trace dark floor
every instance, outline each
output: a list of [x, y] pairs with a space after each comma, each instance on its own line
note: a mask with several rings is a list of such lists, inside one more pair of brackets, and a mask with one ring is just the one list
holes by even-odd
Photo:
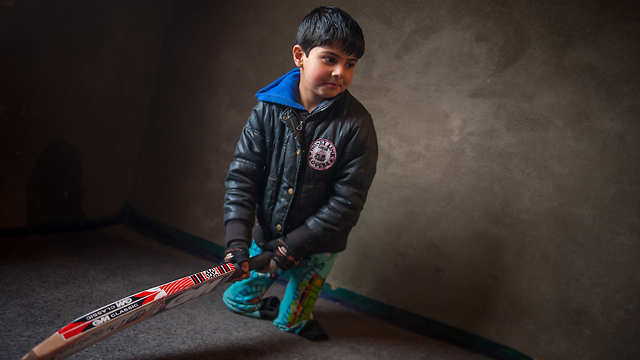
[[[211, 267], [215, 264], [163, 245], [137, 234], [125, 226], [119, 225], [96, 231], [46, 235], [34, 235], [0, 239], [0, 275], [2, 290], [0, 294], [0, 359], [19, 359], [31, 348], [74, 319], [101, 306], [134, 293]], [[409, 332], [322, 299], [318, 301], [314, 315], [330, 336], [330, 340], [316, 343], [278, 330], [268, 321], [246, 318], [227, 311], [220, 298], [225, 287], [217, 291], [127, 329], [75, 355], [70, 359], [234, 359], [451, 359], [484, 360], [488, 358], [427, 337]], [[285, 287], [276, 284], [267, 294], [281, 295]]]

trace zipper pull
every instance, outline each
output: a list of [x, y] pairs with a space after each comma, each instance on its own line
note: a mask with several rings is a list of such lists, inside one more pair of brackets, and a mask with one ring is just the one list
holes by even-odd
[[305, 121], [308, 116], [308, 114], [306, 115], [302, 115], [299, 123], [297, 127], [296, 128], [297, 131], [302, 131], [304, 126]]

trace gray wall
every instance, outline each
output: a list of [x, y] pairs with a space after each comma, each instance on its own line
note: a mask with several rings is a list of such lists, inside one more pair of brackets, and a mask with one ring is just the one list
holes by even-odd
[[[640, 11], [635, 1], [415, 1], [337, 1], [332, 3], [350, 12], [363, 28], [368, 46], [350, 89], [373, 113], [380, 141], [379, 170], [361, 220], [327, 282], [476, 334], [542, 359], [633, 359], [639, 357], [639, 222], [640, 68]], [[169, 10], [167, 2], [99, 4], [99, 12], [76, 3], [71, 13], [86, 16], [85, 20], [55, 21], [67, 31], [15, 24], [13, 28], [40, 29], [31, 34], [38, 47], [15, 46], [17, 53], [35, 64], [20, 68], [17, 92], [2, 86], [4, 96], [30, 100], [35, 92], [36, 114], [55, 114], [18, 125], [2, 110], [2, 126], [18, 136], [2, 138], [1, 227], [23, 223], [27, 207], [24, 192], [38, 157], [55, 139], [67, 140], [82, 160], [83, 210], [89, 218], [112, 214], [128, 199], [140, 214], [222, 245], [224, 233], [222, 222], [223, 180], [235, 143], [254, 103], [253, 93], [293, 67], [290, 52], [298, 23], [317, 1], [178, 1]], [[13, 142], [21, 146], [21, 159], [8, 144]], [[41, 14], [29, 24], [52, 21]], [[18, 1], [13, 10], [36, 2]], [[75, 33], [77, 47], [64, 39]], [[26, 69], [38, 68], [37, 77]]]

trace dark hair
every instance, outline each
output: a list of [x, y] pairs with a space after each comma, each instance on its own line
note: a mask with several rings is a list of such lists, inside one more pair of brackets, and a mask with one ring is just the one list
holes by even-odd
[[360, 59], [364, 53], [365, 48], [364, 37], [361, 28], [351, 16], [342, 10], [331, 6], [323, 6], [315, 9], [308, 14], [302, 21], [297, 32], [296, 45], [300, 45], [307, 56], [310, 50], [317, 46], [333, 45], [337, 46], [349, 55], [352, 55]]

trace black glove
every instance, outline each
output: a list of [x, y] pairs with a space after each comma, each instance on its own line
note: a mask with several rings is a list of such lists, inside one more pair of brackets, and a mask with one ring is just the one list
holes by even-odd
[[273, 268], [273, 265], [277, 266], [277, 270], [287, 271], [294, 267], [298, 265], [302, 259], [302, 256], [298, 255], [291, 247], [289, 247], [283, 239], [278, 239], [269, 242], [264, 246], [265, 250], [273, 251], [273, 256], [269, 267]]
[[249, 252], [248, 245], [243, 241], [233, 241], [228, 244], [228, 247], [225, 253], [224, 263], [235, 263], [239, 264], [245, 262], [249, 260]]

